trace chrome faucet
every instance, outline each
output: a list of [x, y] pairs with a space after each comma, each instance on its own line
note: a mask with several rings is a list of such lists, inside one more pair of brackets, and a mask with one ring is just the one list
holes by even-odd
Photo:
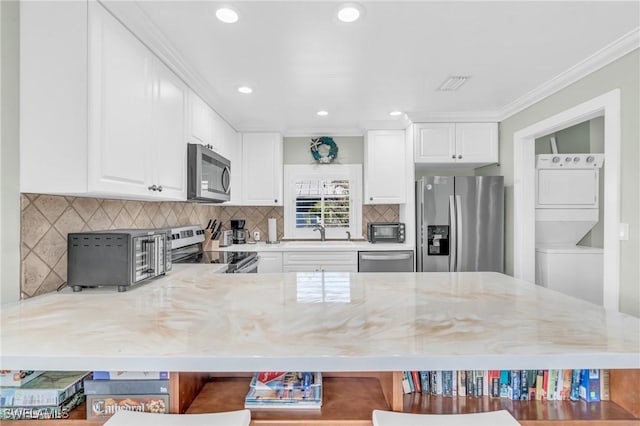
[[315, 224], [313, 227], [313, 231], [319, 231], [320, 233], [320, 237], [321, 241], [325, 241], [325, 227], [321, 224]]

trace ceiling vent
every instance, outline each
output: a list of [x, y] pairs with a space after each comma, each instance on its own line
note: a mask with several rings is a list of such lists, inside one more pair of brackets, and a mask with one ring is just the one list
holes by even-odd
[[468, 76], [450, 76], [439, 86], [438, 91], [455, 91], [459, 89], [470, 77]]

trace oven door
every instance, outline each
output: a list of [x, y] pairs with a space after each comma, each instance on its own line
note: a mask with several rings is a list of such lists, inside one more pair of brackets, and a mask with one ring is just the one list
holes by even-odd
[[188, 169], [187, 196], [189, 200], [207, 202], [221, 202], [230, 200], [230, 161], [202, 145], [196, 144], [188, 144]]
[[257, 273], [259, 257], [255, 255], [248, 258], [244, 261], [238, 264], [238, 266], [231, 272], [236, 273]]

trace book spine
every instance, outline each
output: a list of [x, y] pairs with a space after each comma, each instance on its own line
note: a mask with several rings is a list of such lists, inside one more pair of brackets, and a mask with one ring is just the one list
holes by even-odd
[[409, 384], [408, 373], [407, 371], [403, 371], [402, 374], [402, 385], [403, 393], [406, 394], [411, 393], [411, 389]]
[[529, 394], [528, 374], [528, 370], [520, 370], [520, 400], [528, 400]]
[[93, 371], [93, 380], [140, 380], [144, 379], [169, 380], [169, 373], [165, 371], [155, 372], [146, 372], [124, 371]]
[[467, 396], [466, 387], [466, 371], [462, 370], [461, 370], [457, 372], [457, 377], [458, 385], [457, 387], [459, 396]]
[[411, 371], [412, 381], [414, 386], [415, 392], [421, 392], [421, 386], [419, 372], [417, 371]]
[[86, 395], [125, 394], [156, 394], [169, 393], [169, 380], [85, 380], [84, 385], [84, 391]]
[[508, 398], [509, 396], [509, 384], [510, 372], [507, 370], [500, 370], [500, 377], [499, 381], [500, 391], [500, 397], [503, 398]]
[[600, 369], [600, 397], [601, 401], [610, 401], [610, 371], [607, 369]]
[[580, 397], [580, 389], [581, 371], [583, 370], [578, 369], [574, 369], [572, 372], [572, 378], [571, 387], [570, 400], [575, 401], [577, 401]]
[[426, 394], [430, 392], [429, 383], [429, 376], [427, 371], [421, 371], [419, 372], [421, 385], [422, 393]]

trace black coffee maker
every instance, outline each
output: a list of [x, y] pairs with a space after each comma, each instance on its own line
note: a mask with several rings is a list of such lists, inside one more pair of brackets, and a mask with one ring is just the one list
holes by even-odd
[[247, 231], [244, 227], [245, 227], [245, 219], [231, 219], [230, 221], [233, 234], [233, 244], [242, 244], [246, 243]]

